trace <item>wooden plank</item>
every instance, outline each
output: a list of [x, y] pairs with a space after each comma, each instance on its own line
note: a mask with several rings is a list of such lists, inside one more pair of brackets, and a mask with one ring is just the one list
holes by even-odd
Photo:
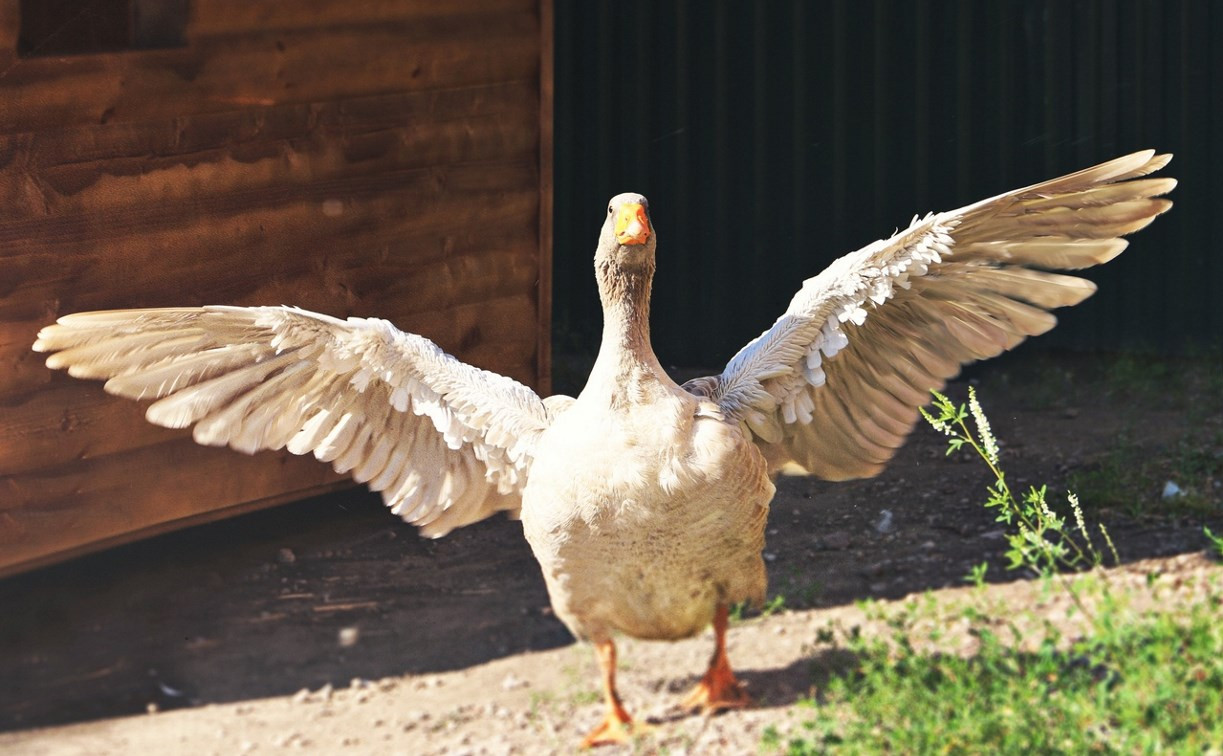
[[[427, 172], [422, 181], [441, 177], [455, 181], [441, 194], [425, 198], [415, 193], [381, 194], [346, 201], [341, 217], [328, 217], [319, 198], [271, 208], [249, 207], [245, 213], [236, 211], [224, 225], [217, 214], [170, 210], [157, 219], [151, 209], [117, 225], [111, 215], [78, 226], [93, 237], [77, 238], [43, 227], [39, 246], [0, 245], [0, 258], [15, 276], [0, 294], [0, 343], [4, 342], [3, 323], [24, 322], [57, 312], [110, 307], [182, 304], [250, 303], [250, 296], [293, 292], [293, 278], [314, 279], [314, 288], [351, 302], [362, 290], [335, 278], [342, 271], [364, 266], [383, 271], [380, 276], [413, 274], [412, 270], [395, 267], [418, 265], [481, 249], [495, 249], [535, 240], [534, 220], [538, 199], [534, 181], [520, 169], [480, 165], [442, 172]], [[491, 182], [485, 191], [463, 186], [460, 174], [479, 167], [480, 179]], [[436, 294], [418, 285], [411, 307], [430, 306]], [[156, 228], [173, 215], [175, 224]], [[132, 236], [131, 228], [147, 229]], [[537, 266], [534, 253], [527, 265]]]
[[291, 104], [114, 124], [77, 126], [0, 136], [0, 156], [10, 161], [20, 155], [20, 164], [26, 168], [127, 157], [161, 157], [190, 154], [255, 142], [299, 139], [307, 137], [342, 139], [354, 134], [398, 128], [409, 128], [427, 121], [450, 122], [490, 115], [506, 118], [537, 117], [533, 104], [539, 95], [535, 81], [517, 80], [476, 85], [454, 89], [391, 93], [327, 102]]
[[[5, 397], [5, 422], [0, 432], [0, 459], [4, 460], [0, 474], [7, 476], [26, 475], [39, 470], [162, 443], [182, 437], [184, 433], [154, 426], [143, 419], [147, 404], [119, 400], [104, 393], [99, 383], [78, 381], [42, 368], [50, 377], [39, 390]], [[7, 504], [0, 503], [0, 509], [11, 507]]]
[[115, 538], [153, 524], [182, 520], [222, 504], [260, 500], [288, 492], [301, 494], [338, 482], [340, 477], [311, 458], [299, 458], [287, 454], [263, 453], [250, 457], [227, 450], [200, 448], [186, 438], [121, 454], [87, 460], [41, 475], [0, 477], [0, 489], [5, 493], [0, 514], [0, 569], [49, 553], [71, 549], [94, 540]]
[[[263, 226], [307, 222], [312, 233], [331, 234], [357, 231], [380, 213], [398, 211], [407, 217], [384, 217], [402, 231], [435, 231], [439, 239], [446, 229], [463, 228], [488, 211], [496, 218], [496, 205], [504, 203], [509, 195], [535, 186], [535, 165], [518, 163], [483, 163], [397, 172], [373, 177], [259, 191], [245, 191], [183, 203], [168, 203], [160, 209], [149, 205], [127, 208], [122, 211], [36, 219], [0, 225], [0, 255], [7, 266], [28, 266], [10, 280], [5, 293], [20, 292], [23, 282], [58, 281], [65, 273], [33, 262], [24, 264], [23, 257], [55, 253], [67, 267], [79, 264], [83, 269], [72, 274], [89, 275], [88, 268], [111, 254], [128, 253], [139, 257], [116, 259], [115, 265], [156, 264], [163, 254], [193, 255], [216, 248], [204, 245], [210, 241], [257, 250], [276, 240]], [[210, 231], [208, 226], [224, 219], [230, 228]], [[495, 203], [491, 211], [473, 203], [478, 201]], [[317, 245], [308, 245], [301, 250], [306, 252]], [[113, 247], [129, 243], [130, 249]]]
[[534, 0], [416, 0], [409, 2], [398, 0], [296, 0], [292, 2], [252, 2], [248, 0], [195, 0], [189, 32], [193, 38], [222, 35], [232, 35], [255, 31], [325, 28], [333, 29], [344, 26], [412, 22], [417, 23], [440, 18], [456, 18], [472, 24], [490, 16], [511, 13], [534, 13], [538, 3]]
[[282, 131], [261, 140], [170, 154], [148, 154], [162, 145], [139, 140], [124, 141], [125, 151], [112, 143], [102, 148], [113, 153], [108, 158], [87, 154], [67, 160], [73, 144], [91, 143], [90, 134], [67, 134], [54, 144], [49, 139], [6, 145], [15, 153], [26, 150], [22, 163], [0, 175], [0, 199], [7, 209], [1, 225], [8, 230], [4, 239], [29, 238], [38, 231], [19, 222], [65, 215], [140, 207], [150, 201], [160, 203], [191, 203], [198, 211], [215, 212], [216, 198], [245, 190], [244, 202], [257, 201], [265, 205], [289, 199], [300, 187], [314, 186], [324, 193], [352, 190], [348, 186], [326, 182], [380, 175], [387, 177], [366, 186], [366, 193], [394, 187], [398, 171], [433, 166], [513, 158], [527, 159], [537, 154], [536, 113], [533, 99], [491, 108], [490, 112], [458, 118], [429, 119], [394, 128], [333, 133], [324, 125], [303, 136]]
[[[116, 178], [97, 193], [125, 190], [134, 194], [137, 201], [78, 212], [17, 218], [0, 222], [0, 247], [18, 248], [32, 240], [57, 244], [71, 244], [84, 238], [106, 238], [148, 230], [153, 231], [182, 225], [184, 217], [228, 217], [251, 208], [271, 208], [296, 202], [316, 203], [316, 212], [326, 200], [365, 201], [395, 192], [415, 192], [427, 201], [453, 191], [492, 191], [509, 181], [524, 179], [538, 181], [536, 159], [530, 151], [471, 162], [453, 161], [448, 165], [397, 168], [393, 166], [378, 168], [373, 173], [327, 174], [329, 160], [319, 159], [322, 176], [311, 179], [306, 168], [296, 181], [277, 182], [274, 165], [268, 167], [269, 174], [258, 178], [216, 178], [221, 191], [176, 194], [175, 190], [159, 191], [162, 186], [174, 183], [175, 176]], [[183, 175], [177, 180], [192, 183], [208, 182], [210, 170], [201, 168], [198, 175]], [[228, 164], [223, 169], [235, 173], [260, 169]], [[286, 161], [308, 161], [308, 157], [287, 155]]]
[[466, 87], [501, 81], [538, 80], [539, 69], [538, 27], [534, 14], [518, 13], [484, 19], [483, 24], [391, 24], [336, 31], [317, 29], [198, 40], [186, 48], [19, 60], [0, 75], [0, 133], [191, 116], [249, 108], [333, 100], [395, 92]]
[[[5, 552], [0, 549], [0, 579], [18, 573], [32, 570], [128, 543], [196, 525], [208, 523], [329, 492], [352, 487], [351, 481], [341, 481], [308, 489], [294, 490], [259, 499], [229, 504], [214, 502], [212, 507], [174, 519], [147, 523], [136, 529], [106, 537], [87, 538], [72, 544], [61, 539], [57, 551], [30, 550], [22, 559], [11, 553], [5, 559]], [[28, 527], [5, 512], [0, 512], [0, 536], [35, 543], [33, 539], [40, 531], [31, 532]]]
[[342, 141], [351, 136], [397, 128], [407, 130], [431, 125], [438, 127], [486, 117], [536, 118], [534, 103], [538, 96], [534, 83], [527, 81], [507, 81], [448, 90], [385, 94], [330, 102], [271, 106], [236, 111], [154, 119], [132, 123], [78, 126], [0, 137], [7, 159], [15, 157], [7, 150], [20, 149], [20, 166], [31, 168], [118, 158], [158, 158], [192, 154], [262, 142], [296, 142], [306, 139]]

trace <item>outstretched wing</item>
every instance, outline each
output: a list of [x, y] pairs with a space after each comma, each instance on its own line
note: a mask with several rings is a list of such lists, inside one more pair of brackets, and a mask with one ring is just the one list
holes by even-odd
[[1091, 281], [1045, 271], [1088, 267], [1110, 261], [1128, 245], [1120, 236], [1142, 229], [1172, 204], [1159, 197], [1176, 187], [1174, 178], [1140, 178], [1165, 166], [1172, 157], [1144, 151], [945, 213], [927, 215], [902, 232], [838, 259], [821, 274], [806, 281], [777, 323], [737, 353], [719, 376], [691, 380], [685, 387], [718, 403], [726, 414], [749, 428], [774, 468], [792, 460], [823, 479], [838, 480], [878, 474], [911, 430], [932, 389], [939, 388], [966, 363], [991, 357], [1055, 326], [1056, 318], [1047, 310], [1078, 303], [1096, 290]]
[[513, 380], [460, 362], [423, 337], [401, 332], [384, 320], [351, 318], [346, 321], [298, 309], [279, 307], [207, 307], [197, 308], [104, 311], [69, 315], [41, 331], [33, 349], [51, 353], [46, 364], [80, 378], [105, 379], [107, 392], [134, 399], [154, 399], [145, 416], [155, 424], [177, 429], [194, 425], [193, 438], [202, 445], [227, 446], [246, 453], [287, 447], [294, 454], [309, 454], [381, 492], [388, 507], [432, 537], [504, 510], [518, 510], [536, 436], [550, 423], [548, 410], [533, 391]]

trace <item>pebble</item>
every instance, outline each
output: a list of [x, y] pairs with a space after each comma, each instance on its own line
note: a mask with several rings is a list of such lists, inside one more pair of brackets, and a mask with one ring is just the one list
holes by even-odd
[[295, 732], [291, 732], [280, 735], [272, 741], [273, 745], [279, 748], [283, 748], [296, 743], [301, 738], [300, 733]]
[[344, 627], [338, 633], [338, 644], [344, 648], [350, 648], [358, 644], [360, 632], [358, 627]]
[[503, 690], [513, 690], [530, 686], [528, 682], [518, 677], [512, 673], [509, 673], [502, 681], [501, 686]]
[[295, 563], [296, 559], [295, 553], [290, 548], [280, 548], [277, 553], [277, 561], [283, 564], [291, 564]]
[[893, 513], [888, 509], [884, 509], [880, 511], [879, 516], [874, 524], [875, 530], [881, 534], [886, 534], [892, 532], [895, 527], [893, 521]]

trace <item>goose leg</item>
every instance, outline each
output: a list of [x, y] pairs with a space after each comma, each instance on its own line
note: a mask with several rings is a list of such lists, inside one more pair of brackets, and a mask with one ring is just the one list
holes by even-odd
[[719, 604], [716, 610], [713, 625], [715, 633], [715, 649], [708, 670], [702, 679], [682, 701], [682, 707], [691, 710], [699, 709], [706, 714], [712, 714], [729, 708], [740, 708], [750, 705], [751, 699], [735, 677], [729, 663], [725, 646], [725, 636], [728, 623], [728, 607], [724, 604]]
[[628, 742], [634, 731], [640, 731], [624, 708], [615, 688], [616, 651], [613, 640], [609, 639], [595, 642], [595, 649], [601, 671], [605, 699], [607, 706], [607, 713], [602, 723], [589, 733], [581, 743], [581, 748], [589, 748], [593, 746]]

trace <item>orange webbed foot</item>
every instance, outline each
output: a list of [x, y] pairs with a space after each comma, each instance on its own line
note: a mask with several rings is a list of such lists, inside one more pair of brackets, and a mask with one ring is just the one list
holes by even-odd
[[707, 715], [734, 708], [743, 708], [751, 705], [751, 698], [734, 675], [727, 657], [725, 640], [728, 623], [728, 610], [725, 604], [719, 604], [716, 609], [713, 624], [715, 635], [715, 650], [708, 670], [702, 679], [682, 701], [681, 706], [687, 710], [698, 710]]
[[630, 729], [632, 720], [624, 721], [610, 714], [581, 741], [580, 748], [585, 749], [597, 746], [625, 743], [629, 741], [631, 737]]
[[633, 720], [621, 710], [618, 714], [610, 712], [601, 723], [584, 738], [580, 745], [583, 750], [597, 746], [629, 743], [632, 738], [648, 733], [653, 727]]
[[587, 749], [595, 746], [627, 743], [633, 738], [651, 730], [650, 726], [634, 721], [624, 708], [616, 691], [615, 680], [616, 652], [614, 644], [609, 638], [595, 642], [595, 648], [601, 671], [607, 712], [602, 723], [589, 733], [580, 744], [581, 749]]
[[728, 665], [712, 667], [680, 703], [683, 709], [693, 711], [698, 710], [705, 715], [713, 714], [730, 709], [750, 707], [752, 701], [743, 686], [734, 676]]

